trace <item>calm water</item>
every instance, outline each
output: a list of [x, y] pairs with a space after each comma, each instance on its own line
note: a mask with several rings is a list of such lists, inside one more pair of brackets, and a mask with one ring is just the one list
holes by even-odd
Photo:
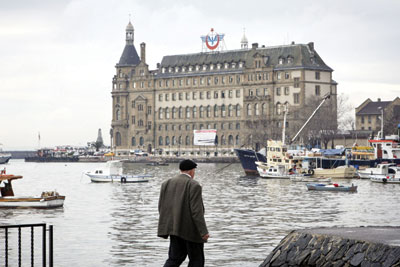
[[[67, 197], [63, 208], [54, 210], [32, 210], [22, 209], [0, 210], [1, 224], [45, 223], [54, 225], [55, 259], [55, 266], [161, 266], [166, 258], [169, 244], [167, 240], [156, 237], [158, 214], [157, 207], [160, 184], [177, 173], [177, 164], [155, 167], [142, 164], [130, 164], [128, 172], [133, 173], [151, 172], [155, 176], [149, 183], [137, 184], [103, 184], [91, 183], [88, 177], [81, 174], [85, 171], [91, 170], [105, 163], [26, 163], [22, 160], [12, 160], [6, 167], [8, 173], [24, 175], [24, 178], [13, 183], [16, 195], [38, 195], [43, 191], [56, 190]], [[211, 236], [205, 247], [206, 266], [258, 266], [281, 239], [294, 229], [335, 226], [400, 225], [400, 210], [398, 206], [400, 199], [400, 185], [390, 185], [376, 184], [366, 180], [343, 180], [338, 182], [358, 184], [359, 188], [358, 193], [332, 192], [308, 192], [303, 183], [296, 183], [286, 180], [271, 180], [242, 177], [243, 173], [239, 164], [234, 164], [216, 173], [227, 164], [199, 164], [195, 177], [203, 186], [203, 195], [206, 212], [206, 219]], [[0, 266], [4, 261], [4, 255], [0, 254]]]

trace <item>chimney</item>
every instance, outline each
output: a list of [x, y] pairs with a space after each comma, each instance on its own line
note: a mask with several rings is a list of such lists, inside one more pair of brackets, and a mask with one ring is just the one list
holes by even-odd
[[295, 41], [292, 41], [291, 44], [294, 45], [295, 45]]
[[310, 50], [313, 51], [314, 51], [314, 42], [309, 42], [308, 45]]
[[258, 47], [258, 43], [253, 43], [252, 45], [252, 49], [257, 49]]
[[377, 101], [380, 102], [381, 102], [381, 98], [378, 98]]
[[160, 63], [157, 63], [156, 67], [157, 65], [157, 69], [160, 69]]
[[145, 46], [146, 46], [144, 42], [143, 41], [140, 45], [141, 49], [141, 61], [144, 63], [146, 63], [146, 58], [145, 53], [146, 55]]

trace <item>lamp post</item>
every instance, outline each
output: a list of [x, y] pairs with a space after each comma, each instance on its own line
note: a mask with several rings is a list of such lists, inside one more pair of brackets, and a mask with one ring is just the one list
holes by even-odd
[[384, 139], [383, 124], [383, 109], [382, 107], [378, 107], [378, 110], [382, 111], [381, 112], [381, 137], [382, 141]]

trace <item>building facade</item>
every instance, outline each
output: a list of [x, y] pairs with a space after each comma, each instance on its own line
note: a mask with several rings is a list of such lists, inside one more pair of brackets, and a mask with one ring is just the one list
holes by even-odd
[[[332, 78], [332, 69], [325, 64], [315, 50], [313, 43], [284, 45], [272, 47], [259, 46], [256, 42], [248, 49], [246, 36], [241, 41], [241, 49], [224, 51], [165, 56], [155, 70], [150, 70], [146, 62], [146, 43], [140, 43], [140, 58], [134, 45], [134, 30], [130, 21], [126, 29], [126, 44], [120, 60], [116, 65], [116, 73], [112, 81], [112, 146], [117, 154], [126, 154], [133, 150], [139, 149], [158, 154], [223, 155], [232, 153], [234, 148], [244, 147], [253, 148], [262, 145], [263, 138], [280, 137], [282, 131], [283, 111], [285, 107], [295, 110], [307, 104], [308, 99], [321, 98], [327, 94], [332, 94], [330, 104], [336, 111], [336, 98], [337, 84]], [[198, 147], [193, 145], [193, 130], [217, 129], [216, 146], [208, 147]], [[289, 129], [295, 125], [296, 114], [290, 114], [286, 125]]]

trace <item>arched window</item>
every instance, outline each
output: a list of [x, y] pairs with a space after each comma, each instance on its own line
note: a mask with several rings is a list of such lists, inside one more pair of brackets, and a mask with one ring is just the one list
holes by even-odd
[[236, 116], [239, 117], [241, 116], [241, 108], [239, 104], [237, 104], [236, 107]]
[[143, 146], [144, 144], [144, 138], [142, 137], [140, 137], [140, 145]]
[[174, 135], [172, 138], [172, 145], [176, 145], [176, 139]]
[[165, 145], [170, 145], [170, 141], [169, 136], [166, 136], [165, 139]]
[[228, 139], [228, 143], [229, 145], [233, 145], [234, 144], [233, 140], [233, 136], [231, 135], [229, 135]]
[[196, 106], [194, 106], [192, 111], [193, 115], [192, 113], [194, 119], [195, 118], [197, 117], [197, 110]]
[[240, 123], [236, 123], [236, 130], [240, 130]]
[[221, 117], [225, 117], [226, 115], [226, 109], [224, 103], [221, 107]]
[[174, 106], [172, 109], [172, 119], [175, 119], [176, 117], [176, 109]]
[[183, 117], [183, 108], [181, 107], [179, 107], [179, 116], [178, 114], [179, 118], [181, 118]]
[[281, 114], [281, 104], [278, 102], [276, 105], [276, 114], [279, 115]]
[[161, 135], [159, 138], [159, 142], [158, 142], [161, 147], [163, 144], [163, 138]]
[[179, 136], [178, 140], [178, 144], [181, 145], [182, 143], [182, 136]]
[[163, 109], [161, 108], [159, 108], [159, 119], [163, 119]]
[[247, 107], [247, 116], [251, 116], [252, 115], [252, 111], [251, 104], [248, 104]]
[[262, 105], [262, 115], [267, 115], [267, 105], [268, 104], [264, 103]]
[[240, 145], [239, 139], [239, 135], [236, 135], [235, 145]]
[[116, 112], [116, 120], [120, 120], [121, 118], [121, 113], [120, 109], [117, 109]]
[[199, 113], [201, 119], [202, 118], [204, 117], [204, 107], [202, 106], [200, 106], [199, 110], [200, 108], [200, 115]]
[[168, 106], [166, 109], [165, 107], [165, 118], [168, 119], [170, 118], [170, 114]]
[[214, 117], [218, 117], [218, 107], [216, 104], [214, 107]]
[[190, 118], [190, 108], [188, 107], [186, 107], [186, 118]]
[[216, 135], [215, 142], [216, 145], [218, 145], [218, 135]]
[[257, 117], [259, 114], [259, 104], [256, 103], [254, 106], [254, 113]]
[[136, 138], [134, 137], [132, 137], [131, 142], [131, 146], [136, 146]]
[[117, 146], [121, 146], [121, 136], [120, 132], [116, 132], [115, 141], [115, 145]]
[[208, 118], [211, 117], [211, 107], [209, 104], [207, 107], [207, 116]]
[[230, 104], [228, 107], [228, 116], [231, 117], [233, 116], [233, 106]]
[[221, 138], [221, 145], [226, 145], [226, 139], [224, 135], [222, 135]]
[[189, 136], [186, 136], [185, 140], [186, 139], [185, 143], [186, 145], [190, 145], [190, 137]]

